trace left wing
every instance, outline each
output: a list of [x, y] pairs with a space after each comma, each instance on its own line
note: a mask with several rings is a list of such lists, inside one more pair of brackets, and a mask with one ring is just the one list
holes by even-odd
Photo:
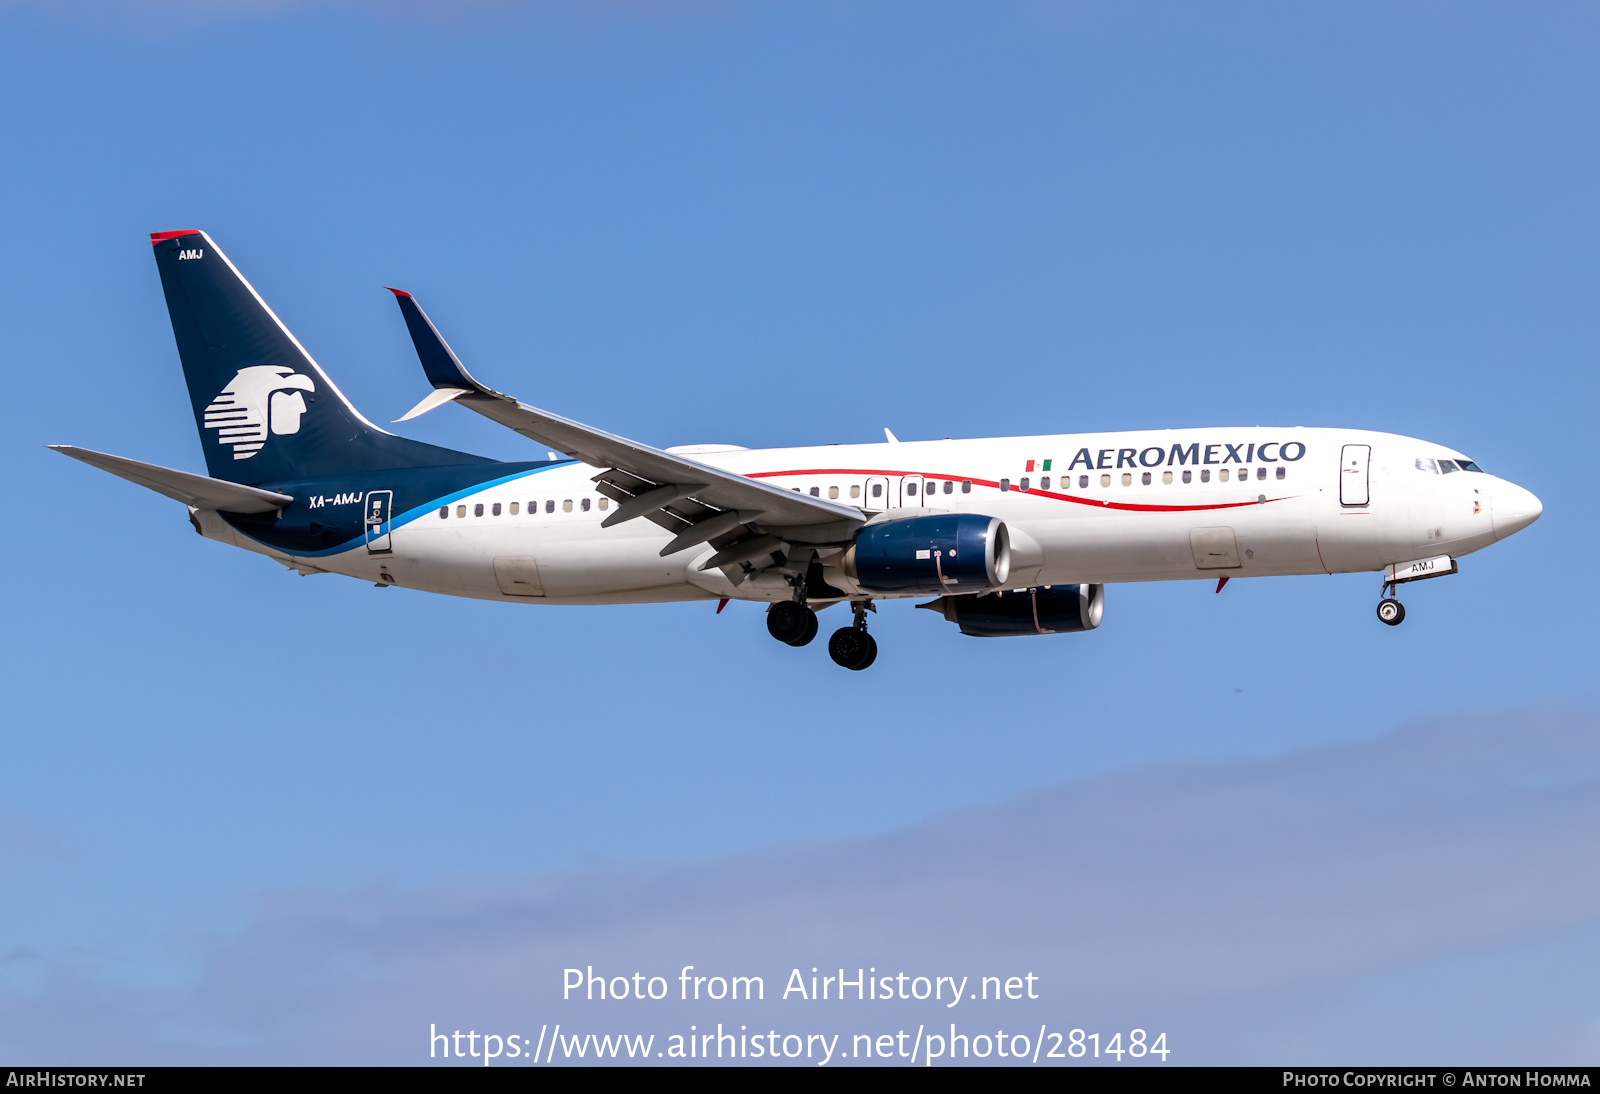
[[706, 542], [719, 550], [699, 568], [721, 567], [737, 585], [750, 572], [785, 562], [798, 546], [813, 547], [846, 543], [867, 519], [860, 510], [791, 491], [636, 442], [527, 405], [477, 382], [468, 372], [409, 293], [392, 288], [426, 374], [436, 390], [399, 421], [406, 420], [453, 400], [531, 439], [603, 470], [594, 479], [600, 492], [620, 504], [601, 524], [608, 528], [642, 515], [675, 535], [661, 552], [663, 557]]

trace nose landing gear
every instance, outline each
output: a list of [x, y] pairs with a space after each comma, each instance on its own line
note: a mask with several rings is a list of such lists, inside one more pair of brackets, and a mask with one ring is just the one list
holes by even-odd
[[842, 667], [855, 671], [865, 670], [876, 660], [878, 645], [866, 629], [865, 614], [867, 610], [867, 603], [863, 601], [852, 602], [854, 620], [852, 626], [839, 629], [831, 636], [828, 647], [830, 656], [834, 662]]
[[1398, 626], [1405, 619], [1405, 610], [1400, 601], [1389, 594], [1396, 590], [1396, 584], [1392, 582], [1386, 582], [1382, 591], [1382, 598], [1377, 606], [1376, 613], [1381, 622], [1390, 626]]

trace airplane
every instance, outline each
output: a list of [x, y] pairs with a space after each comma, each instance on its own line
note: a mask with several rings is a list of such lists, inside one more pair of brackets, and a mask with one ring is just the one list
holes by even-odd
[[1530, 491], [1484, 471], [1460, 451], [1402, 435], [1340, 428], [1205, 428], [901, 442], [886, 428], [884, 443], [765, 449], [717, 443], [655, 448], [530, 406], [472, 377], [410, 293], [391, 288], [432, 390], [401, 422], [453, 401], [546, 448], [545, 459], [504, 463], [396, 436], [364, 418], [205, 232], [187, 229], [150, 235], [206, 461], [205, 476], [66, 445], [51, 448], [184, 503], [199, 535], [272, 558], [301, 575], [335, 573], [388, 586], [519, 604], [622, 604], [700, 600], [765, 602], [768, 633], [796, 648], [814, 640], [820, 609], [847, 603], [852, 619], [827, 642], [834, 663], [859, 672], [878, 656], [866, 619], [878, 601], [933, 597], [920, 605], [978, 638], [1092, 631], [1102, 623], [1107, 583], [1215, 579], [1219, 593], [1231, 578], [1382, 571], [1378, 619], [1401, 624], [1400, 584], [1458, 573], [1458, 560], [1529, 526], [1543, 510]]

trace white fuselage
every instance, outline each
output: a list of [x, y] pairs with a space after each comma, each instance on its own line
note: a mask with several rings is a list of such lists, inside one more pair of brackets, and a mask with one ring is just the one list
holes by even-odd
[[[1462, 457], [1441, 445], [1391, 434], [1339, 429], [1245, 427], [932, 441], [756, 450], [711, 446], [670, 450], [695, 460], [888, 517], [929, 512], [975, 513], [1000, 518], [1011, 533], [1012, 561], [1007, 587], [1356, 572], [1423, 557], [1467, 555], [1519, 530], [1539, 515], [1539, 503], [1526, 489], [1482, 472], [1432, 473], [1427, 462]], [[304, 572], [328, 572], [449, 595], [539, 603], [624, 603], [721, 598], [788, 600], [792, 590], [779, 573], [758, 575], [735, 588], [720, 571], [696, 569], [713, 551], [705, 544], [662, 558], [670, 534], [644, 518], [603, 530], [600, 523], [614, 505], [595, 491], [596, 468], [569, 462], [521, 473], [468, 494], [396, 515], [382, 552], [360, 543], [332, 556], [302, 558], [259, 544], [211, 514], [197, 513], [205, 535], [270, 555]], [[863, 597], [861, 592], [825, 551], [820, 554], [829, 585]]]

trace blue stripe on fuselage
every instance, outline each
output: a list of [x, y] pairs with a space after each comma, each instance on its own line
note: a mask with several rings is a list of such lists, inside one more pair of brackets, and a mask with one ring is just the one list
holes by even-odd
[[253, 515], [221, 514], [236, 531], [272, 549], [299, 558], [323, 558], [360, 548], [366, 543], [363, 500], [372, 490], [393, 490], [396, 511], [388, 523], [391, 532], [439, 508], [482, 491], [550, 470], [576, 464], [575, 459], [550, 462], [410, 468], [335, 476], [306, 482], [262, 484], [297, 499], [275, 520], [271, 514]]

